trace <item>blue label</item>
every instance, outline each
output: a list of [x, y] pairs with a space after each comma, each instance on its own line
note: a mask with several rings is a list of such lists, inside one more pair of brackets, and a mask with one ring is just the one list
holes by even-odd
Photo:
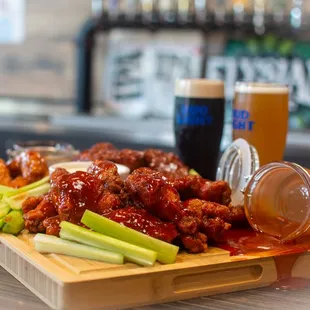
[[189, 105], [179, 105], [176, 112], [176, 124], [180, 125], [199, 126], [208, 126], [212, 125], [213, 121], [213, 116], [209, 114], [209, 110], [208, 106], [203, 105], [191, 104]]
[[243, 110], [233, 109], [233, 128], [234, 130], [238, 130], [253, 131], [255, 123], [255, 122], [251, 120], [251, 116], [249, 112], [245, 110]]

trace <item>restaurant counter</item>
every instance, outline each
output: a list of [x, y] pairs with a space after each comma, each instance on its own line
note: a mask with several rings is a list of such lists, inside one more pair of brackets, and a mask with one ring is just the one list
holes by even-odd
[[[169, 120], [151, 119], [137, 120], [129, 120], [112, 117], [72, 116], [12, 116], [0, 117], [0, 157], [5, 157], [5, 148], [12, 146], [12, 141], [21, 140], [54, 140], [64, 142], [69, 142], [79, 149], [85, 149], [98, 142], [107, 141], [112, 143], [121, 148], [125, 148], [142, 149], [151, 147], [158, 148], [168, 151], [175, 151], [175, 143], [173, 133], [173, 123]], [[310, 131], [306, 132], [289, 132], [287, 140], [287, 146], [285, 154], [285, 160], [295, 162], [310, 168]], [[226, 125], [224, 131], [221, 149], [225, 149], [231, 141], [231, 127]]]

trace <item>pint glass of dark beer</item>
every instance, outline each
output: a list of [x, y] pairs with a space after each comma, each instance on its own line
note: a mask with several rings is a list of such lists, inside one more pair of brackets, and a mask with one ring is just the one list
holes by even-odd
[[223, 131], [225, 102], [224, 95], [224, 83], [221, 81], [202, 79], [182, 79], [176, 81], [175, 92], [175, 106], [174, 125], [176, 144], [180, 157], [189, 167], [194, 169], [206, 179], [214, 180], [216, 173], [221, 140]]

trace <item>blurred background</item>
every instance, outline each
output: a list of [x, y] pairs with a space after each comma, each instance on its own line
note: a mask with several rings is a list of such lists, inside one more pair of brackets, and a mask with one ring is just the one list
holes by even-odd
[[238, 80], [284, 83], [289, 85], [291, 90], [290, 115], [290, 129], [286, 159], [304, 163], [310, 163], [310, 0], [114, 0], [52, 0], [0, 0], [0, 140], [0, 155], [4, 156], [5, 150], [13, 141], [31, 139], [68, 141], [78, 148], [85, 148], [99, 141], [110, 141], [121, 147], [143, 148], [151, 146], [174, 150], [174, 142], [172, 122], [174, 101], [173, 96], [175, 78], [203, 77], [224, 80], [226, 84], [226, 97], [227, 101], [225, 134], [223, 138], [222, 149], [231, 141], [231, 103], [234, 83]]

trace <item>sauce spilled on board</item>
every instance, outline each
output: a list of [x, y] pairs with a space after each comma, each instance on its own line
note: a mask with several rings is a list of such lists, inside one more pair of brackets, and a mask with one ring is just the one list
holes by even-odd
[[304, 238], [290, 242], [284, 243], [273, 237], [258, 233], [249, 228], [245, 229], [235, 229], [225, 232], [221, 240], [217, 242], [216, 246], [225, 250], [229, 251], [231, 256], [243, 256], [274, 257], [274, 259], [277, 271], [277, 281], [270, 286], [278, 290], [289, 290], [302, 289], [310, 286], [310, 279], [298, 277], [292, 277], [292, 271], [295, 263], [300, 255], [310, 250], [310, 238]]
[[303, 289], [310, 286], [310, 279], [299, 277], [292, 277], [292, 271], [295, 263], [301, 254], [300, 252], [295, 254], [274, 257], [275, 262], [277, 270], [277, 281], [272, 284], [271, 287], [280, 290], [294, 290]]

